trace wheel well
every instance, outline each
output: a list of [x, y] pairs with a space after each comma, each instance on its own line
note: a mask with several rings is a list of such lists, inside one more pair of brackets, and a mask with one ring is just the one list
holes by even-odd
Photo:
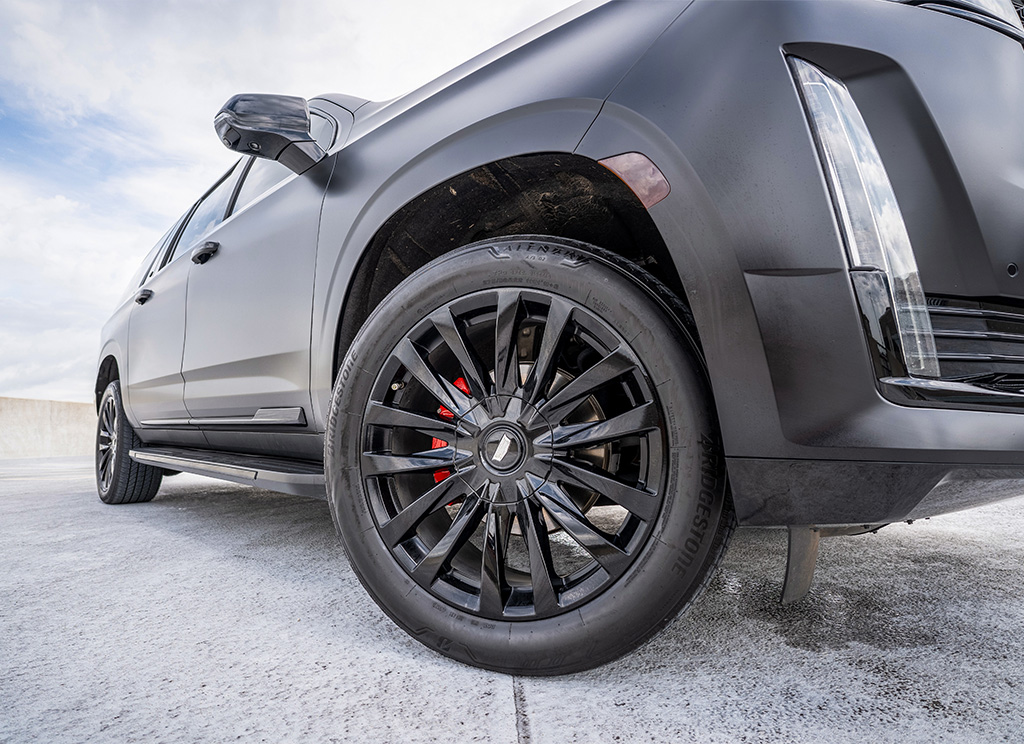
[[119, 371], [117, 363], [113, 356], [107, 356], [101, 363], [98, 372], [95, 389], [95, 399], [98, 413], [101, 398], [107, 386], [114, 380], [119, 380]]
[[409, 275], [439, 256], [479, 240], [522, 234], [548, 235], [583, 241], [604, 248], [646, 268], [684, 301], [686, 296], [661, 234], [640, 201], [618, 177], [593, 160], [573, 154], [539, 154], [496, 161], [457, 176], [426, 191], [399, 210], [380, 228], [358, 264], [346, 301], [336, 339], [335, 374], [357, 332], [378, 304]]

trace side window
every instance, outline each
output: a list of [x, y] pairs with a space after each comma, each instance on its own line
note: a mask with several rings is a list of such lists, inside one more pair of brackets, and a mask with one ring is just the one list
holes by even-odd
[[177, 259], [180, 255], [190, 249], [195, 243], [224, 219], [226, 211], [240, 173], [242, 169], [240, 161], [233, 166], [212, 191], [196, 206], [182, 231], [170, 261]]
[[126, 297], [134, 293], [147, 278], [152, 275], [152, 267], [159, 263], [159, 259], [167, 245], [177, 226], [177, 224], [169, 230], [164, 235], [148, 253], [135, 273], [129, 282], [125, 290], [122, 294]]
[[187, 212], [179, 218], [171, 229], [167, 232], [159, 245], [159, 250], [144, 279], [143, 283], [147, 282], [151, 277], [157, 273], [164, 264], [162, 260], [164, 256], [165, 250], [171, 242], [189, 213]]
[[[232, 211], [238, 212], [272, 187], [293, 173], [288, 168], [275, 161], [261, 158], [254, 158], [239, 192]], [[314, 140], [325, 150], [329, 148], [333, 140], [335, 129], [333, 121], [311, 110], [311, 125], [310, 132]]]
[[125, 296], [134, 294], [138, 288], [148, 282], [151, 277], [158, 272], [163, 265], [162, 260], [171, 242], [178, 231], [185, 217], [183, 214], [161, 238], [148, 253], [130, 281], [124, 293]]
[[275, 161], [261, 158], [255, 158], [243, 182], [234, 207], [233, 212], [239, 211], [259, 196], [292, 173], [287, 167]]

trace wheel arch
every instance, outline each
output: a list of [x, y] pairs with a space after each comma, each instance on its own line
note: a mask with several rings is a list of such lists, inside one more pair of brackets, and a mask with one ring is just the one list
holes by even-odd
[[543, 152], [499, 159], [447, 178], [401, 206], [381, 226], [365, 248], [349, 282], [334, 339], [332, 379], [356, 333], [379, 302], [413, 272], [434, 259], [479, 240], [520, 235], [549, 235], [597, 245], [656, 274], [684, 302], [686, 293], [665, 241], [641, 201], [620, 178], [591, 158], [567, 152]]
[[100, 362], [98, 368], [94, 391], [95, 397], [95, 404], [98, 412], [101, 399], [105, 390], [110, 383], [116, 380], [120, 380], [120, 368], [115, 354], [111, 351], [105, 349]]

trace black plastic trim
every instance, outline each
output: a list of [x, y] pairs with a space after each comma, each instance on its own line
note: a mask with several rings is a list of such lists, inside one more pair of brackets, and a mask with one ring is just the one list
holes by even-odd
[[929, 305], [929, 314], [934, 315], [957, 316], [966, 316], [992, 320], [1001, 320], [1024, 323], [1024, 314], [984, 309], [949, 306], [945, 306]]
[[997, 412], [1015, 412], [1024, 410], [1024, 395], [964, 382], [949, 380], [937, 380], [903, 377], [887, 377], [879, 381], [881, 391], [884, 397], [892, 402], [903, 405], [968, 410], [983, 410]]
[[[1024, 356], [1000, 354], [978, 353], [980, 354], [962, 353], [941, 353], [938, 355], [940, 360], [955, 361], [970, 361], [991, 362], [1014, 363], [1024, 363]], [[964, 336], [955, 336], [962, 338]]]
[[728, 457], [729, 482], [736, 497], [737, 517], [740, 525], [763, 526], [813, 525], [821, 527], [842, 526], [869, 527], [909, 519], [922, 518], [987, 504], [1024, 493], [1024, 467], [1017, 465], [953, 465], [944, 463], [772, 459]]
[[[1020, 334], [986, 331], [933, 330], [933, 335], [937, 338], [949, 338], [975, 340], [992, 340], [1001, 341], [1020, 342], [1024, 340]], [[940, 354], [940, 360], [944, 355]], [[976, 355], [966, 355], [972, 357]]]

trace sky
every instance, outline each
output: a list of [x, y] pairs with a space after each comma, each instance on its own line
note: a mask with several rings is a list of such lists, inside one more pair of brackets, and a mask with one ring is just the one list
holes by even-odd
[[572, 4], [572, 0], [518, 0], [496, 3], [473, 0], [374, 0], [0, 0], [0, 396], [75, 401], [91, 401], [101, 330], [141, 260], [172, 223], [236, 158], [219, 143], [212, 126], [213, 115], [231, 95], [241, 92], [282, 93], [307, 97], [333, 91], [381, 101], [411, 90], [521, 30]]

